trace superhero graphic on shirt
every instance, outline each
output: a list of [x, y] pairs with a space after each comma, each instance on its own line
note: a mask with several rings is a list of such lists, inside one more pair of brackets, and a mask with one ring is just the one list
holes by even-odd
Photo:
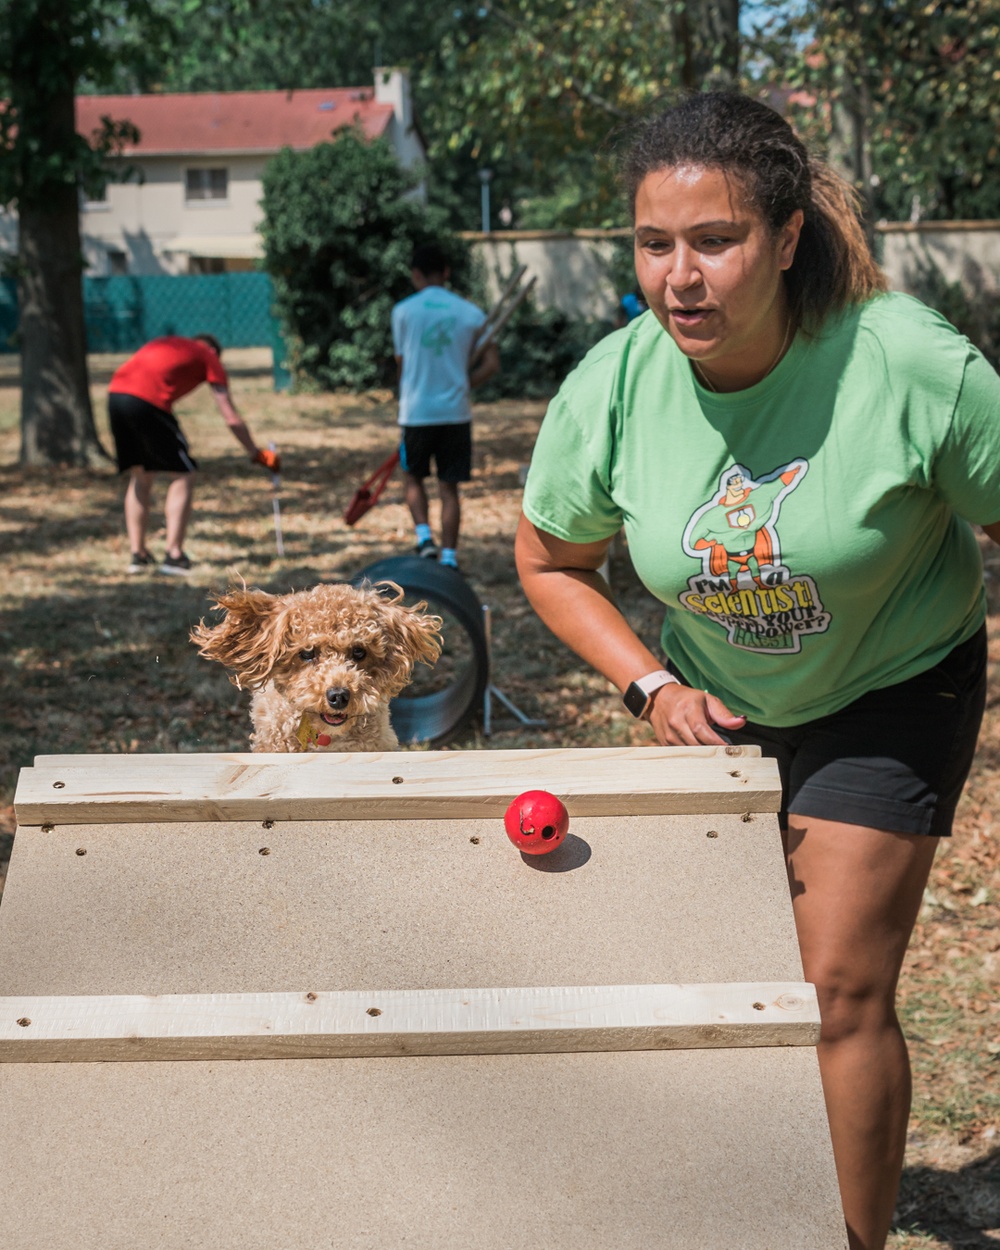
[[722, 473], [717, 495], [692, 515], [682, 537], [684, 552], [700, 561], [703, 572], [688, 579], [688, 589], [679, 597], [683, 607], [706, 616], [726, 629], [732, 645], [755, 651], [799, 652], [802, 634], [825, 632], [831, 624], [812, 576], [794, 574], [781, 561], [781, 547], [777, 528], [782, 501], [800, 485], [808, 470], [808, 461], [799, 458], [755, 480], [747, 467], [736, 463]]

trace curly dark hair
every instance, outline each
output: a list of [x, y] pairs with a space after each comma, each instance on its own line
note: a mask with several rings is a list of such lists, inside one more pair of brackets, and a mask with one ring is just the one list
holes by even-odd
[[781, 229], [798, 208], [805, 214], [794, 262], [784, 275], [793, 323], [808, 331], [818, 330], [828, 315], [852, 304], [862, 303], [887, 289], [886, 279], [873, 258], [859, 220], [859, 196], [829, 165], [811, 155], [785, 119], [769, 106], [736, 92], [718, 91], [693, 95], [637, 124], [620, 160], [620, 173], [633, 219], [638, 188], [646, 176], [654, 171], [686, 164], [719, 169], [735, 178], [749, 207], [760, 215], [773, 233]]

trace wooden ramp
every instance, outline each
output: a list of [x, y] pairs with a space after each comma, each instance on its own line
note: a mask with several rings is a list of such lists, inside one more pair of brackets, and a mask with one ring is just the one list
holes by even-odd
[[[384, 755], [43, 756], [21, 774], [15, 802], [19, 824], [0, 914], [0, 1144], [5, 1242], [25, 1250], [615, 1250], [842, 1250], [846, 1247], [815, 1055], [818, 1020], [814, 991], [802, 981], [778, 833], [776, 768], [746, 748], [391, 753]], [[502, 812], [515, 793], [540, 786], [561, 795], [571, 812], [570, 837], [550, 856], [522, 857], [503, 835]]]

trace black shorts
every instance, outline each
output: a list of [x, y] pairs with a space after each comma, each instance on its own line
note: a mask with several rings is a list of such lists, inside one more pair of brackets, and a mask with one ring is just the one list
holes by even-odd
[[121, 393], [109, 393], [109, 417], [120, 473], [135, 467], [150, 471], [184, 474], [196, 471], [198, 466], [190, 454], [187, 442], [176, 418], [171, 412], [161, 409], [138, 397]]
[[441, 481], [451, 483], [468, 482], [471, 478], [471, 422], [444, 424], [404, 426], [401, 447], [401, 466], [404, 471], [421, 480], [429, 475], [432, 455], [435, 462], [437, 478]]
[[972, 763], [986, 698], [987, 641], [985, 624], [976, 635], [954, 649], [936, 666], [901, 683], [871, 691], [836, 713], [791, 728], [772, 728], [749, 722], [740, 731], [725, 730], [723, 735], [735, 744], [760, 744], [763, 755], [777, 759], [783, 788], [782, 827], [789, 814], [843, 822], [908, 834], [949, 836], [956, 806]]

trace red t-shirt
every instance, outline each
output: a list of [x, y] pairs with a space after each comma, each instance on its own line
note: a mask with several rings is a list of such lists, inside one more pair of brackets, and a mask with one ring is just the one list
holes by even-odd
[[132, 395], [166, 411], [171, 411], [173, 403], [193, 390], [203, 382], [218, 386], [228, 387], [227, 375], [217, 354], [206, 342], [178, 336], [165, 336], [150, 341], [114, 372], [108, 392]]

